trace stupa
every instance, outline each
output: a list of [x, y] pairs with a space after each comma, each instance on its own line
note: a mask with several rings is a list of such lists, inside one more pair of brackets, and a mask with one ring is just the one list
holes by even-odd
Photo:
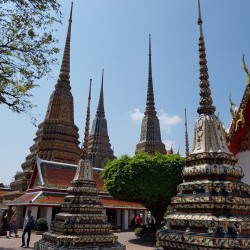
[[[98, 191], [93, 176], [93, 170], [88, 155], [88, 146], [90, 111], [90, 92], [89, 93], [85, 131], [84, 142], [81, 156], [74, 179], [72, 180], [70, 189], [68, 187], [68, 195], [66, 195], [64, 201], [61, 205], [62, 212], [57, 214], [54, 221], [51, 224], [51, 231], [43, 234], [41, 240], [35, 243], [35, 250], [77, 249], [100, 250], [106, 250], [110, 249], [115, 250], [125, 250], [126, 247], [117, 242], [117, 238], [114, 234], [110, 233], [111, 224], [107, 220], [107, 216], [102, 213], [103, 207], [97, 195]], [[90, 83], [90, 90], [91, 92], [91, 81]]]
[[161, 134], [159, 120], [156, 113], [155, 109], [154, 94], [153, 90], [152, 67], [152, 61], [151, 56], [152, 58], [151, 49], [151, 35], [149, 35], [149, 54], [148, 77], [147, 95], [146, 102], [146, 109], [144, 113], [144, 118], [143, 116], [141, 127], [140, 142], [136, 145], [136, 149], [135, 153], [144, 152], [146, 152], [152, 154], [156, 152], [158, 152], [164, 154], [166, 153], [165, 145], [161, 140]]
[[71, 34], [72, 12], [72, 8], [71, 10], [67, 34], [63, 57], [60, 72], [57, 83], [54, 90], [51, 95], [44, 121], [40, 124], [39, 124], [34, 143], [30, 148], [30, 154], [26, 157], [26, 161], [21, 165], [23, 172], [18, 172], [15, 176], [15, 181], [10, 184], [11, 188], [15, 190], [25, 191], [28, 187], [29, 182], [35, 163], [36, 155], [38, 155], [41, 159], [72, 164], [77, 164], [80, 158], [80, 153], [78, 128], [74, 122], [74, 110], [73, 97], [71, 92], [70, 79], [70, 44]]
[[[199, 116], [195, 123], [194, 136], [194, 143], [192, 153], [186, 147], [186, 163], [183, 172], [183, 183], [178, 186], [178, 194], [172, 198], [171, 205], [173, 210], [165, 219], [166, 223], [164, 229], [158, 231], [158, 238], [163, 249], [168, 250], [221, 250], [250, 249], [250, 187], [241, 181], [244, 174], [240, 166], [235, 165], [237, 161], [228, 148], [226, 140], [226, 134], [223, 126], [218, 117], [214, 114], [215, 110], [211, 95], [205, 49], [205, 45], [202, 27], [202, 23], [199, 0], [198, 1], [199, 50], [200, 78], [200, 98], [198, 110]], [[185, 146], [189, 147], [187, 141]], [[186, 131], [186, 141], [188, 139]]]
[[98, 105], [95, 117], [92, 124], [91, 132], [89, 138], [89, 154], [92, 167], [101, 168], [103, 168], [109, 160], [112, 160], [116, 158], [111, 147], [109, 136], [108, 134], [107, 121], [105, 117], [104, 100], [104, 92], [103, 88], [104, 74], [104, 69], [102, 72], [102, 77], [101, 86]]

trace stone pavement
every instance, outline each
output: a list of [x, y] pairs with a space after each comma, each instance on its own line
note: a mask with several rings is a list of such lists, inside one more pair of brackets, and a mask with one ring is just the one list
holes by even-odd
[[[116, 233], [114, 234], [118, 236], [118, 241], [121, 243], [126, 245], [126, 250], [153, 250], [155, 246], [155, 244], [142, 241], [141, 239], [136, 237], [133, 232], [119, 232], [121, 233]], [[21, 239], [22, 231], [19, 231], [19, 238], [17, 238], [13, 237], [8, 239], [8, 238], [1, 236], [0, 237], [0, 250], [10, 250], [33, 249], [34, 243], [40, 239], [42, 235], [35, 235], [33, 232], [31, 236], [30, 247], [28, 248], [21, 248]], [[27, 233], [26, 236], [27, 238]]]

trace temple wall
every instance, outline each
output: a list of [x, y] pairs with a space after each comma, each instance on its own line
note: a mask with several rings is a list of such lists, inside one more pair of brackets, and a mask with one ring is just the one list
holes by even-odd
[[237, 161], [236, 165], [241, 166], [243, 171], [245, 175], [243, 179], [242, 178], [242, 182], [246, 182], [245, 183], [250, 185], [250, 153], [249, 151], [245, 151], [243, 152], [239, 152], [236, 156], [237, 160], [238, 158], [238, 163]]

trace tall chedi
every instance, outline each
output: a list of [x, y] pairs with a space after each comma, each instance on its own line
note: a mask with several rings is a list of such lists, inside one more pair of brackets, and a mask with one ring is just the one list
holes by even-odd
[[77, 164], [80, 158], [80, 154], [78, 129], [74, 122], [74, 114], [73, 97], [71, 93], [70, 78], [70, 44], [71, 34], [72, 12], [72, 6], [70, 15], [65, 47], [61, 67], [59, 77], [55, 89], [51, 95], [46, 115], [44, 120], [38, 127], [34, 141], [35, 142], [30, 148], [30, 154], [26, 157], [26, 161], [22, 165], [23, 172], [16, 174], [15, 181], [11, 183], [11, 188], [22, 191], [26, 190], [28, 185], [30, 176], [35, 162], [35, 156], [38, 155], [42, 159], [73, 164]]
[[104, 69], [102, 72], [102, 77], [101, 88], [100, 92], [99, 101], [96, 114], [92, 124], [92, 127], [91, 132], [89, 138], [89, 155], [92, 166], [93, 167], [99, 168], [103, 168], [109, 160], [111, 160], [115, 159], [115, 157], [111, 148], [111, 146], [108, 133], [107, 125], [107, 121], [105, 117], [104, 102], [103, 84], [104, 76]]
[[159, 152], [165, 154], [166, 152], [165, 145], [162, 143], [161, 138], [160, 126], [156, 111], [155, 112], [155, 107], [153, 87], [152, 73], [151, 50], [151, 35], [149, 35], [149, 56], [148, 79], [148, 84], [147, 93], [146, 108], [142, 122], [141, 126], [141, 130], [140, 141], [136, 146], [136, 150], [135, 153], [143, 152], [152, 153]]
[[221, 250], [250, 249], [250, 186], [240, 181], [244, 174], [241, 167], [235, 165], [236, 160], [227, 147], [224, 128], [218, 117], [214, 114], [215, 110], [211, 96], [203, 33], [202, 28], [202, 23], [199, 0], [198, 1], [199, 49], [200, 79], [200, 98], [198, 110], [199, 116], [195, 123], [194, 134], [194, 146], [190, 154], [187, 147], [186, 165], [183, 171], [183, 183], [178, 186], [178, 194], [173, 198], [171, 203], [173, 210], [165, 219], [166, 220], [165, 229], [158, 231], [158, 238], [163, 249], [172, 250], [182, 249], [189, 250]]
[[88, 145], [90, 106], [90, 91], [89, 93], [88, 106], [87, 110], [85, 132], [84, 142], [80, 161], [79, 161], [74, 179], [71, 182], [71, 187], [68, 188], [68, 195], [66, 195], [64, 201], [61, 205], [62, 212], [57, 214], [51, 225], [51, 231], [43, 234], [41, 240], [35, 243], [34, 250], [70, 249], [77, 249], [114, 250], [125, 250], [125, 246], [121, 245], [114, 234], [110, 233], [111, 224], [107, 220], [107, 216], [102, 213], [103, 206], [97, 196], [98, 192], [96, 186], [93, 176], [93, 170], [88, 157]]

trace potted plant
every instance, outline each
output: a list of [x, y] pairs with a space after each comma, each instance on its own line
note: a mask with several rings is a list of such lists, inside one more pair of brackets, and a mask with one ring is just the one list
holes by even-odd
[[35, 226], [36, 234], [38, 235], [42, 234], [48, 230], [48, 227], [47, 222], [45, 218], [39, 218], [36, 223], [36, 228]]

